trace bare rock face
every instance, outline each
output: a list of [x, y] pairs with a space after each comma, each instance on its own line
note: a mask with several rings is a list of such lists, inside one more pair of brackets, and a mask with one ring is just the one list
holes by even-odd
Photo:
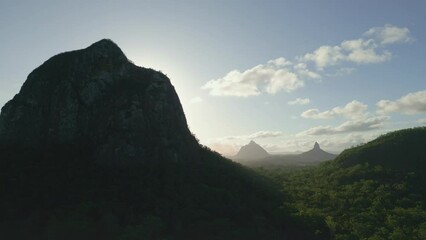
[[157, 71], [136, 66], [128, 60], [119, 47], [113, 41], [104, 39], [91, 45], [85, 49], [62, 53], [51, 58], [31, 73], [18, 94], [2, 108], [0, 119], [0, 147], [5, 148], [12, 147], [16, 149], [32, 149], [46, 155], [57, 155], [77, 154], [79, 157], [83, 155], [107, 163], [124, 163], [128, 161], [148, 161], [161, 158], [178, 160], [192, 156], [198, 148], [197, 142], [190, 132], [178, 97], [167, 76]]

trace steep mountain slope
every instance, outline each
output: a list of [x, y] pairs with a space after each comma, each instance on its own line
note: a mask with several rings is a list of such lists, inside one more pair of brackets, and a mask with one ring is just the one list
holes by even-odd
[[236, 159], [245, 159], [249, 160], [256, 159], [261, 159], [269, 156], [269, 153], [254, 141], [250, 141], [250, 143], [246, 145], [242, 146], [238, 153], [233, 157]]
[[136, 66], [128, 60], [117, 45], [109, 40], [102, 40], [85, 49], [60, 54], [51, 58], [31, 73], [18, 94], [2, 108], [0, 119], [0, 208], [0, 239], [213, 239], [312, 239], [309, 232], [304, 231], [285, 213], [286, 209], [279, 209], [281, 197], [272, 185], [264, 179], [199, 145], [188, 129], [180, 101], [169, 79], [162, 73]]
[[361, 146], [346, 150], [334, 160], [325, 163], [316, 168], [289, 174], [278, 172], [267, 173], [282, 183], [284, 188], [290, 195], [293, 200], [291, 205], [299, 209], [299, 215], [314, 216], [324, 219], [331, 230], [330, 238], [335, 239], [426, 239], [426, 188], [424, 184], [426, 180], [426, 159], [424, 153], [424, 146], [426, 146], [426, 127], [407, 129], [389, 133]]

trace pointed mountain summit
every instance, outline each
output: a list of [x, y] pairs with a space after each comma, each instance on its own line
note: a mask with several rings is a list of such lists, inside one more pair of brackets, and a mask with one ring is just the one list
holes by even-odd
[[269, 153], [263, 148], [255, 142], [252, 140], [246, 145], [241, 147], [241, 148], [234, 158], [237, 159], [259, 159], [264, 158], [269, 156]]
[[320, 150], [320, 146], [319, 145], [317, 142], [315, 142], [313, 150]]
[[299, 158], [305, 161], [322, 161], [334, 159], [337, 156], [334, 154], [332, 154], [325, 151], [321, 149], [319, 143], [317, 142], [315, 142], [314, 147], [310, 150], [306, 152], [304, 152], [298, 155]]

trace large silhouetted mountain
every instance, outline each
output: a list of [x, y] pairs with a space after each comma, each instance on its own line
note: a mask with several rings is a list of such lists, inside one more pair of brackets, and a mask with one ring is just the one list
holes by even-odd
[[90, 158], [106, 163], [126, 164], [137, 159], [153, 159], [166, 158], [178, 161], [193, 155], [197, 147], [196, 141], [188, 129], [185, 117], [177, 95], [168, 78], [162, 73], [136, 66], [129, 62], [119, 47], [110, 40], [102, 40], [85, 49], [60, 54], [53, 57], [32, 72], [17, 95], [3, 107], [0, 119], [0, 145], [34, 149], [48, 155], [81, 155], [90, 154]]
[[238, 159], [246, 159], [250, 160], [255, 159], [261, 159], [269, 156], [268, 152], [263, 148], [255, 142], [253, 140], [249, 142], [249, 144], [242, 146], [239, 151], [233, 158]]
[[180, 101], [169, 79], [163, 73], [137, 66], [130, 62], [116, 44], [109, 40], [101, 40], [85, 49], [63, 53], [49, 59], [30, 74], [18, 94], [2, 108], [0, 119], [0, 239], [223, 239], [292, 239], [309, 234], [298, 229], [292, 218], [278, 208], [282, 200], [278, 193], [267, 181], [238, 165], [199, 145], [188, 129]]

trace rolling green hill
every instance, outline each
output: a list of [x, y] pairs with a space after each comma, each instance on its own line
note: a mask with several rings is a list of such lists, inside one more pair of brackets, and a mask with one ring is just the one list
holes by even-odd
[[[384, 239], [426, 239], [426, 196], [425, 192], [426, 156], [424, 152], [426, 144], [426, 127], [407, 129], [388, 133], [366, 144], [346, 150], [334, 160], [322, 164], [315, 168], [294, 172], [289, 174], [285, 171], [268, 171], [267, 174], [282, 184], [283, 191], [287, 192], [291, 198], [291, 206], [297, 209], [296, 215], [324, 219], [329, 227], [331, 239], [368, 239], [373, 240]], [[319, 228], [316, 232], [322, 232]]]

